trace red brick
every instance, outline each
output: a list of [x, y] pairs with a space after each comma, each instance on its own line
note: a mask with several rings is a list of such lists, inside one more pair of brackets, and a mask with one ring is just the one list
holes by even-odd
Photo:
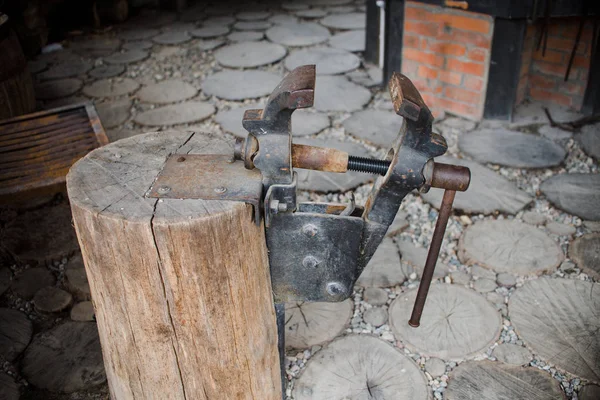
[[590, 58], [585, 56], [575, 55], [574, 59], [573, 60], [573, 67], [578, 68], [589, 69], [590, 65]]
[[459, 73], [447, 71], [439, 71], [438, 75], [438, 79], [442, 82], [450, 84], [457, 86], [461, 84], [462, 78], [463, 75]]
[[412, 82], [419, 92], [425, 93], [426, 92], [431, 92], [432, 90], [430, 89], [431, 87], [429, 83], [428, 83], [426, 79], [418, 78], [413, 78], [415, 79], [411, 79]]
[[403, 60], [402, 63], [402, 73], [410, 78], [414, 77], [417, 75], [417, 71], [419, 66], [419, 64], [413, 61], [409, 60]]
[[438, 98], [435, 102], [434, 106], [444, 109], [444, 110], [452, 113], [469, 119], [478, 120], [482, 117], [482, 110], [478, 107], [471, 105], [462, 103], [448, 99]]
[[466, 75], [464, 79], [464, 83], [463, 84], [464, 88], [475, 91], [481, 91], [484, 87], [484, 83], [483, 79], [468, 75]]
[[464, 15], [458, 15], [443, 13], [441, 14], [433, 14], [433, 20], [441, 22], [446, 27], [485, 34], [490, 32], [491, 25], [489, 20], [476, 18]]
[[488, 52], [482, 49], [474, 49], [469, 51], [468, 56], [469, 59], [475, 61], [479, 62], [483, 62], [487, 60], [486, 59]]
[[542, 75], [532, 74], [530, 78], [531, 87], [533, 87], [541, 89], [551, 89], [555, 87], [556, 83], [556, 79], [543, 76]]
[[479, 102], [480, 93], [465, 90], [461, 88], [447, 86], [444, 91], [445, 96], [451, 99], [460, 101], [465, 103], [476, 104]]
[[432, 14], [427, 10], [423, 8], [419, 7], [415, 7], [408, 2], [405, 8], [405, 20], [430, 20]]
[[[574, 45], [574, 40], [554, 37], [548, 37], [546, 47], [547, 45], [547, 49], [561, 50], [566, 51], [571, 51]], [[543, 43], [542, 41], [542, 45], [543, 47]], [[537, 42], [536, 45], [537, 47]], [[540, 50], [541, 52], [541, 47]]]
[[448, 59], [447, 65], [447, 69], [453, 71], [459, 72], [472, 75], [483, 76], [485, 72], [485, 68], [484, 64], [482, 64], [471, 62], [465, 62], [454, 59]]
[[413, 48], [419, 48], [419, 45], [420, 39], [418, 36], [405, 34], [403, 40], [403, 45], [404, 47]]
[[537, 62], [533, 64], [534, 70], [540, 72], [544, 74], [549, 75], [560, 77], [564, 77], [566, 70], [566, 64], [553, 64], [541, 62]]
[[565, 91], [566, 93], [574, 95], [584, 95], [585, 91], [585, 86], [581, 84], [576, 83], [562, 82], [559, 88]]
[[552, 103], [556, 103], [565, 106], [570, 107], [572, 104], [572, 98], [569, 96], [563, 94], [545, 90], [535, 88], [531, 87], [530, 90], [530, 95], [533, 99]]
[[542, 61], [557, 64], [562, 64], [565, 60], [566, 53], [558, 51], [546, 49], [546, 53], [545, 51], [544, 55], [541, 49], [538, 51], [534, 52], [533, 57], [534, 60]]
[[444, 63], [444, 59], [442, 56], [421, 51], [413, 49], [403, 49], [403, 57], [417, 62], [423, 64], [430, 65], [428, 66], [442, 67]]
[[430, 50], [438, 54], [455, 56], [459, 57], [465, 54], [466, 50], [465, 46], [461, 44], [452, 43], [448, 42], [435, 42], [429, 44], [429, 50]]
[[438, 75], [438, 71], [425, 65], [420, 65], [418, 68], [418, 76], [424, 78], [432, 79], [436, 79]]
[[404, 33], [411, 33], [431, 37], [435, 37], [439, 36], [441, 29], [441, 24], [434, 22], [417, 22], [405, 21], [404, 26]]
[[449, 31], [443, 30], [437, 37], [439, 40], [450, 41], [487, 49], [491, 49], [491, 35], [485, 35], [476, 33], [450, 29]]

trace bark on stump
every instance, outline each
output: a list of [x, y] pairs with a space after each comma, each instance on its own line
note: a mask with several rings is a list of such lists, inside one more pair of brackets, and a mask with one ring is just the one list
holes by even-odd
[[231, 143], [215, 135], [187, 132], [161, 132], [137, 136], [122, 140], [93, 151], [73, 166], [67, 178], [67, 186], [75, 224], [94, 303], [108, 381], [112, 399], [282, 399], [276, 325], [263, 229], [253, 223], [251, 206], [238, 202], [169, 199], [159, 200], [144, 197], [168, 155], [176, 153], [207, 154], [232, 154]]

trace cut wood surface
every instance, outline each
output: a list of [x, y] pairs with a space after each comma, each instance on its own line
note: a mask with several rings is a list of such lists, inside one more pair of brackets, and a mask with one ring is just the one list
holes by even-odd
[[396, 399], [425, 400], [430, 399], [430, 390], [424, 375], [413, 361], [390, 344], [380, 339], [366, 335], [350, 335], [335, 340], [313, 356], [307, 365], [306, 369], [295, 383], [293, 395], [295, 400], [342, 400], [351, 399], [355, 400]]
[[515, 291], [510, 298], [508, 306], [510, 318], [516, 332], [525, 343], [541, 359], [553, 365], [557, 368], [596, 383], [600, 382], [600, 306], [600, 284], [578, 280], [554, 279], [544, 277], [527, 283]]
[[548, 373], [536, 368], [513, 366], [498, 362], [486, 361], [465, 362], [460, 365], [449, 374], [449, 384], [445, 396], [446, 400], [503, 400], [507, 399], [516, 400], [562, 400], [566, 398], [562, 392], [559, 382]]
[[68, 174], [67, 185], [74, 219], [94, 303], [111, 396], [115, 399], [281, 399], [277, 333], [263, 228], [253, 223], [251, 206], [240, 202], [167, 199], [158, 200], [144, 197], [169, 154], [232, 154], [232, 144], [221, 137], [194, 132], [160, 132], [131, 137], [96, 150], [77, 163]]

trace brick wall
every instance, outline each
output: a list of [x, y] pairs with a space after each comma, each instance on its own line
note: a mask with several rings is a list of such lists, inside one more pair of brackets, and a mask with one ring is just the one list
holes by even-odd
[[405, 16], [402, 59], [402, 72], [412, 80], [435, 116], [445, 111], [477, 121], [482, 118], [485, 99], [493, 30], [493, 18], [486, 15], [407, 1], [405, 8]]
[[529, 98], [537, 101], [554, 103], [580, 110], [582, 105], [587, 82], [591, 59], [592, 35], [593, 28], [590, 21], [586, 24], [572, 65], [568, 81], [564, 81], [565, 75], [571, 52], [573, 48], [579, 24], [579, 18], [563, 18], [553, 20], [548, 29], [547, 45], [545, 55], [542, 54], [542, 49], [537, 50], [538, 39], [543, 25], [539, 23], [529, 28], [533, 33], [534, 39], [525, 43], [530, 45], [529, 54], [526, 47], [523, 56], [524, 61], [531, 53], [529, 73], [526, 92]]

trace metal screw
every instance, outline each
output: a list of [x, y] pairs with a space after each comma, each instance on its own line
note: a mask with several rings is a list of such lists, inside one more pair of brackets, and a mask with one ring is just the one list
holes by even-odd
[[315, 225], [311, 224], [307, 224], [303, 226], [302, 231], [306, 236], [313, 237], [317, 234], [318, 230], [318, 229]]
[[217, 193], [224, 193], [228, 190], [224, 187], [222, 186], [218, 187], [217, 187], [213, 190]]
[[345, 288], [341, 283], [337, 282], [329, 282], [326, 287], [327, 292], [332, 296], [338, 296], [342, 295], [346, 292]]
[[317, 267], [320, 263], [320, 261], [315, 257], [311, 255], [307, 255], [303, 260], [302, 263], [305, 268], [313, 268]]
[[160, 194], [165, 194], [171, 191], [171, 188], [167, 186], [162, 186], [157, 189], [157, 192]]

